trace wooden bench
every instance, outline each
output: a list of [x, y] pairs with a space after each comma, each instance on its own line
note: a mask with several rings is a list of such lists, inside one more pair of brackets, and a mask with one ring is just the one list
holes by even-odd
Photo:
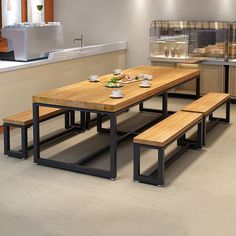
[[[208, 116], [210, 121], [215, 121], [217, 120], [221, 122], [228, 123], [230, 122], [230, 94], [222, 93], [215, 93], [211, 92], [183, 108], [182, 111], [199, 113], [203, 114], [203, 124], [204, 128], [203, 139], [203, 145], [205, 145], [206, 141], [206, 120]], [[213, 112], [215, 111], [224, 104], [226, 104], [226, 116], [225, 118], [221, 118], [213, 117]]]
[[[137, 181], [156, 185], [160, 186], [164, 185], [164, 170], [177, 159], [177, 156], [188, 148], [197, 149], [202, 149], [203, 115], [199, 113], [193, 113], [180, 111], [162, 121], [156, 125], [145, 131], [134, 138], [134, 180]], [[147, 176], [140, 173], [140, 151], [141, 147], [145, 148], [158, 149], [158, 160], [157, 177], [154, 177], [153, 174]], [[168, 161], [165, 161], [165, 149], [171, 144], [177, 140], [178, 145], [182, 147], [181, 151], [172, 156]], [[198, 125], [198, 130], [197, 141], [193, 141], [186, 138], [186, 134], [189, 130]]]
[[[24, 112], [16, 114], [6, 118], [3, 120], [4, 132], [4, 155], [22, 159], [26, 159], [28, 156], [28, 151], [34, 146], [28, 146], [28, 128], [30, 128], [33, 124], [33, 117], [32, 110], [29, 110]], [[75, 115], [73, 111], [65, 111], [60, 109], [45, 107], [40, 107], [39, 114], [40, 112], [40, 122], [43, 122], [61, 115], [65, 115], [65, 126], [66, 132], [64, 130], [64, 132], [59, 134], [59, 133], [41, 142], [43, 143], [48, 142], [56, 138], [61, 136], [66, 133], [70, 128], [75, 126], [75, 121], [74, 123], [75, 117], [74, 119]], [[10, 128], [12, 127], [21, 129], [21, 150], [19, 151], [11, 150], [10, 139]]]

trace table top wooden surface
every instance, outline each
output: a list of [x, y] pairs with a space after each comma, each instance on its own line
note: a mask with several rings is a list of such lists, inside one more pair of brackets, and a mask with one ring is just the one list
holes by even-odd
[[204, 115], [208, 115], [222, 104], [226, 102], [229, 98], [230, 100], [230, 94], [222, 93], [217, 93], [211, 92], [197, 100], [186, 106], [181, 110], [184, 111], [203, 113]]
[[177, 137], [197, 123], [202, 119], [203, 115], [199, 113], [187, 112], [179, 111], [162, 121], [156, 125], [145, 131], [139, 135], [134, 138], [134, 143], [142, 144], [160, 147], [164, 147], [171, 142], [177, 138]]
[[124, 109], [143, 100], [163, 92], [191, 79], [200, 75], [200, 71], [196, 69], [174, 68], [166, 67], [142, 66], [128, 69], [123, 71], [123, 73], [134, 76], [141, 73], [144, 74], [150, 74], [153, 76], [152, 85], [150, 88], [139, 88], [139, 82], [136, 82], [124, 85], [124, 87], [120, 89], [124, 95], [124, 97], [119, 99], [112, 99], [110, 96], [114, 88], [106, 88], [104, 84], [114, 76], [111, 74], [100, 77], [100, 82], [96, 83], [92, 83], [88, 81], [85, 81], [67, 86], [51, 90], [33, 97], [33, 102], [36, 103], [47, 104], [60, 106], [77, 108], [95, 110], [99, 111], [114, 112]]

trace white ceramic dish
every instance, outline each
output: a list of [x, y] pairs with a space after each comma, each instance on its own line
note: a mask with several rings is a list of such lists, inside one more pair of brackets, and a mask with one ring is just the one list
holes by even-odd
[[143, 88], [147, 88], [151, 87], [151, 84], [147, 85], [144, 85], [140, 84], [139, 87]]
[[89, 82], [100, 82], [100, 79], [93, 80], [89, 79]]
[[124, 96], [123, 94], [119, 95], [120, 96], [115, 96], [112, 94], [111, 93], [110, 98], [117, 99], [125, 97]]

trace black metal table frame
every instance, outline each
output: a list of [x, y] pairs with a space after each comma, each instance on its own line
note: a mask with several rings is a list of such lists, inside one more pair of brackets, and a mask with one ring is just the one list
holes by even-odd
[[[192, 96], [196, 99], [200, 98], [201, 97], [200, 90], [200, 77], [198, 76], [196, 77], [195, 77], [188, 81], [188, 82], [192, 80], [196, 80], [196, 94]], [[147, 108], [145, 108], [143, 103], [140, 103], [139, 106], [139, 110], [142, 112], [151, 112], [160, 113], [161, 111], [162, 110]], [[168, 114], [172, 114], [176, 112], [170, 111], [168, 111]], [[181, 83], [177, 86], [187, 83], [185, 82]]]
[[[131, 135], [136, 135], [138, 131], [139, 131], [157, 122], [161, 118], [158, 118], [143, 127], [139, 127], [138, 129], [133, 132], [119, 132], [117, 129], [117, 116], [121, 113], [132, 107], [136, 106], [158, 95], [162, 95], [162, 115], [161, 119], [168, 117], [167, 101], [168, 97], [168, 91], [169, 89], [160, 93], [155, 94], [149, 97], [131, 105], [120, 110], [116, 112], [109, 112], [87, 109], [48, 104], [37, 103], [33, 103], [33, 128], [34, 150], [34, 163], [37, 164], [60, 169], [72, 171], [84, 174], [106, 178], [113, 180], [117, 179], [117, 143], [127, 138]], [[110, 133], [110, 145], [99, 150], [93, 153], [74, 163], [67, 163], [48, 159], [44, 159], [40, 157], [40, 136], [39, 107], [41, 106], [59, 108], [72, 111], [72, 110], [77, 111], [88, 113], [96, 113], [98, 118], [97, 125], [97, 131], [103, 133], [101, 132]], [[83, 166], [83, 165], [99, 156], [110, 148], [110, 166], [109, 170], [105, 170]], [[101, 117], [105, 115], [110, 118], [110, 129], [106, 129], [102, 128], [102, 124]], [[195, 79], [200, 82], [199, 76], [184, 82], [185, 83], [191, 80]], [[200, 85], [197, 91], [197, 95], [200, 90]], [[117, 137], [119, 133], [122, 137]]]

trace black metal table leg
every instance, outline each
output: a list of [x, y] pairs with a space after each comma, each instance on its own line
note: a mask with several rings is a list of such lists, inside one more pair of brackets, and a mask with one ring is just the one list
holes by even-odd
[[138, 178], [140, 174], [140, 145], [138, 144], [134, 144], [134, 158], [133, 162], [134, 168], [133, 166], [134, 181], [138, 181]]
[[5, 124], [4, 125], [4, 154], [7, 155], [8, 155], [8, 153], [10, 149], [10, 129], [9, 125]]
[[86, 113], [86, 129], [90, 129], [91, 123], [91, 116], [90, 112], [86, 112], [85, 115]]
[[165, 119], [168, 115], [168, 93], [167, 92], [163, 94], [162, 95], [162, 104], [163, 116]]
[[145, 104], [141, 103], [139, 105], [139, 110], [141, 113], [144, 109], [144, 105]]
[[203, 135], [204, 131], [203, 122], [205, 121], [201, 120], [203, 121], [199, 123], [198, 126], [198, 132], [197, 143], [197, 147], [198, 149], [202, 149], [203, 143], [203, 136], [204, 134]]
[[201, 88], [200, 83], [200, 77], [197, 77], [196, 80], [196, 99], [200, 98], [201, 96], [201, 94], [200, 89], [201, 89], [200, 86]]
[[226, 104], [226, 122], [229, 123], [230, 123], [230, 112], [231, 100], [229, 99]]
[[86, 113], [81, 111], [80, 114], [80, 121], [81, 131], [83, 131], [83, 133], [86, 129]]
[[117, 175], [117, 118], [115, 113], [111, 113], [110, 116], [110, 164], [111, 178], [112, 180], [116, 179]]
[[102, 130], [102, 115], [101, 114], [97, 114], [97, 131], [99, 134]]
[[69, 129], [71, 124], [70, 123], [70, 111], [66, 111], [64, 116], [65, 118], [64, 117], [65, 125], [65, 129]]
[[39, 120], [39, 105], [37, 104], [33, 104], [33, 134], [34, 150], [34, 163], [38, 163], [38, 162], [40, 158], [40, 137]]
[[28, 134], [27, 129], [28, 131], [27, 127], [23, 126], [21, 129], [21, 136], [22, 152], [22, 158], [25, 159], [28, 157]]
[[69, 111], [70, 115], [70, 124], [73, 125], [71, 126], [76, 125], [75, 122], [75, 111]]
[[164, 179], [165, 163], [165, 153], [164, 149], [160, 148], [159, 150], [158, 148], [158, 185], [160, 186], [164, 185]]

